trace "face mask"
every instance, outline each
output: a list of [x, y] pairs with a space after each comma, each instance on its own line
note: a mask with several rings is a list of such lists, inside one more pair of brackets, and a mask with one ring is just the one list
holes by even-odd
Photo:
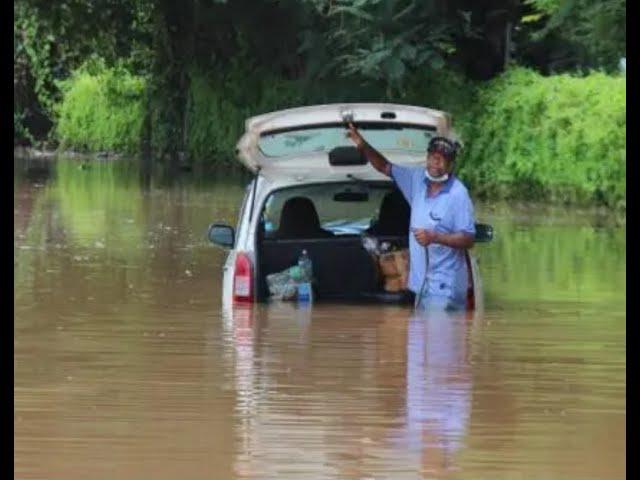
[[445, 182], [449, 179], [449, 175], [450, 174], [446, 173], [438, 177], [434, 177], [429, 174], [427, 170], [425, 170], [425, 176], [429, 181], [437, 183], [441, 183]]

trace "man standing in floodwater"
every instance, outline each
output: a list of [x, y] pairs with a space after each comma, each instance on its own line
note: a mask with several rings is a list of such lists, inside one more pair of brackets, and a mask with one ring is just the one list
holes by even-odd
[[347, 135], [375, 169], [393, 179], [411, 207], [409, 246], [410, 262], [408, 288], [416, 294], [416, 309], [465, 310], [468, 281], [468, 274], [465, 253], [474, 245], [475, 231], [474, 208], [466, 187], [453, 173], [458, 146], [445, 137], [435, 137], [430, 140], [427, 151], [425, 167], [405, 167], [391, 163], [379, 152], [366, 142], [351, 121]]

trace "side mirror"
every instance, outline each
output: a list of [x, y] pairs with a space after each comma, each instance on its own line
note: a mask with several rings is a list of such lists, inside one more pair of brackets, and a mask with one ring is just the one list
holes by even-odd
[[476, 231], [475, 238], [475, 243], [482, 243], [489, 242], [493, 239], [494, 233], [493, 227], [491, 225], [487, 224], [476, 223], [475, 226]]
[[221, 246], [227, 248], [232, 248], [235, 240], [234, 236], [234, 229], [228, 225], [222, 224], [210, 224], [207, 235], [210, 242]]

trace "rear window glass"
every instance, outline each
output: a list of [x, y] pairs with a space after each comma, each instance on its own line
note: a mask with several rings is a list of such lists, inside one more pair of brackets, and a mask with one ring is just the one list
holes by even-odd
[[[317, 152], [327, 152], [338, 146], [353, 146], [351, 140], [346, 137], [346, 129], [343, 124], [329, 126], [307, 127], [303, 129], [269, 132], [264, 133], [259, 140], [259, 147], [263, 155], [270, 157], [277, 157]], [[386, 151], [425, 152], [430, 139], [436, 134], [435, 128], [424, 126], [393, 124], [374, 123], [358, 125], [358, 129], [368, 143], [377, 149]]]
[[408, 230], [409, 214], [409, 206], [393, 183], [388, 182], [339, 183], [303, 186], [275, 191], [268, 198], [262, 213], [261, 220], [265, 238], [318, 238], [335, 236], [358, 235], [365, 233], [388, 235], [406, 235]]

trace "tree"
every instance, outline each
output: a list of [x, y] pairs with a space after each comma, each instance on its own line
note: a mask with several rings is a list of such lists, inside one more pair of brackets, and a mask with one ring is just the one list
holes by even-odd
[[546, 72], [592, 68], [601, 68], [611, 71], [616, 70], [620, 58], [626, 56], [626, 0], [525, 0], [525, 4], [531, 8], [531, 13], [522, 19], [528, 41], [523, 51], [522, 58], [525, 62], [531, 62]]
[[150, 25], [147, 17], [153, 0], [61, 0], [54, 2], [43, 0], [14, 0], [14, 118], [22, 118], [22, 127], [41, 138], [49, 131], [54, 115], [53, 106], [61, 97], [55, 81], [67, 78], [73, 70], [92, 57], [100, 57], [110, 64], [127, 60], [133, 69], [144, 70], [150, 63]]

